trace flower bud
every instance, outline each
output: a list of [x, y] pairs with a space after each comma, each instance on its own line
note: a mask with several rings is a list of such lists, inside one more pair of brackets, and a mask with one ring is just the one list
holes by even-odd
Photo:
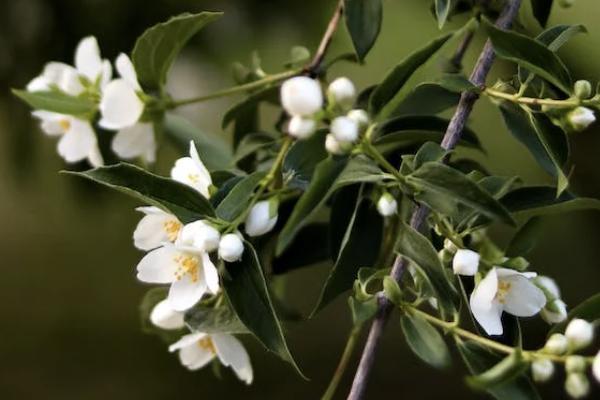
[[180, 329], [185, 326], [184, 321], [184, 313], [173, 310], [170, 306], [167, 300], [163, 300], [155, 305], [150, 314], [150, 320], [152, 324], [162, 329], [169, 330]]
[[310, 118], [303, 117], [298, 115], [294, 115], [291, 119], [288, 126], [288, 133], [292, 136], [298, 139], [305, 139], [311, 136], [316, 130], [317, 123], [314, 119]]
[[534, 382], [542, 383], [548, 381], [552, 376], [554, 372], [554, 364], [550, 360], [546, 359], [539, 359], [531, 362], [531, 371]]
[[359, 128], [362, 128], [366, 127], [369, 123], [369, 118], [368, 114], [365, 110], [359, 109], [353, 109], [347, 113], [347, 117], [355, 121], [359, 126]]
[[253, 237], [262, 235], [272, 230], [276, 223], [278, 218], [277, 208], [278, 208], [278, 199], [274, 197], [268, 200], [259, 201], [253, 206], [248, 215], [245, 222], [245, 231], [247, 235]]
[[474, 276], [477, 272], [480, 259], [480, 255], [476, 252], [468, 249], [458, 249], [455, 254], [453, 261], [453, 270], [455, 274], [463, 275], [468, 276]]
[[569, 342], [567, 338], [563, 334], [555, 333], [550, 336], [547, 341], [544, 347], [544, 351], [550, 354], [558, 355], [562, 355], [567, 351]]
[[358, 138], [359, 134], [358, 123], [348, 117], [342, 116], [334, 119], [331, 124], [331, 131], [335, 137], [339, 142], [343, 142], [350, 143], [355, 142]]
[[590, 390], [590, 386], [589, 381], [585, 375], [580, 373], [571, 373], [567, 375], [565, 383], [565, 389], [569, 396], [575, 399], [583, 398], [588, 394]]
[[541, 315], [543, 319], [547, 322], [551, 324], [556, 324], [562, 322], [567, 318], [567, 314], [566, 305], [563, 301], [559, 299], [555, 299], [546, 304], [546, 306], [541, 311]]
[[180, 238], [178, 238], [178, 243], [179, 243], [195, 247], [200, 250], [208, 252], [216, 250], [219, 244], [220, 234], [216, 229], [204, 220], [200, 220], [187, 224], [182, 228]]
[[347, 77], [341, 77], [334, 80], [329, 86], [327, 90], [327, 94], [330, 101], [343, 107], [348, 107], [352, 105], [355, 99], [356, 95], [356, 90], [354, 85]]
[[585, 372], [587, 365], [586, 361], [584, 356], [579, 355], [572, 355], [568, 356], [565, 362], [565, 368], [568, 373], [581, 373]]
[[451, 253], [445, 248], [444, 248], [439, 251], [438, 252], [438, 257], [443, 264], [445, 265], [451, 262], [453, 258], [453, 253]]
[[567, 122], [571, 128], [575, 131], [581, 131], [585, 129], [595, 121], [595, 117], [594, 113], [591, 109], [581, 106], [574, 109], [567, 114]]
[[242, 241], [238, 234], [231, 233], [225, 235], [221, 237], [219, 244], [218, 253], [220, 258], [227, 262], [235, 262], [240, 260], [244, 251], [244, 246]]
[[444, 249], [446, 250], [453, 255], [457, 252], [458, 248], [457, 247], [451, 240], [447, 239], [445, 239], [444, 242]]
[[599, 351], [594, 358], [592, 365], [592, 373], [596, 380], [600, 383], [600, 351]]
[[282, 84], [281, 91], [281, 102], [284, 109], [291, 115], [296, 116], [296, 115], [305, 116], [311, 115], [320, 110], [323, 104], [323, 97], [320, 84], [317, 81], [307, 77], [299, 76], [287, 80]]
[[590, 82], [585, 80], [579, 80], [575, 82], [574, 86], [574, 90], [575, 96], [579, 98], [580, 99], [586, 99], [590, 97], [592, 92], [592, 87]]
[[377, 203], [377, 209], [380, 214], [384, 217], [388, 217], [393, 215], [397, 213], [397, 209], [398, 205], [396, 200], [390, 193], [386, 192], [382, 194]]
[[558, 286], [555, 281], [551, 278], [546, 276], [540, 276], [542, 275], [536, 277], [533, 281], [534, 284], [543, 290], [548, 300], [551, 300], [560, 298], [560, 291]]
[[339, 155], [346, 153], [343, 144], [338, 141], [333, 134], [327, 134], [325, 140], [325, 147], [326, 149], [330, 154]]
[[574, 349], [579, 349], [583, 348], [587, 346], [592, 342], [594, 335], [594, 329], [592, 324], [582, 319], [573, 319], [568, 325], [565, 331], [565, 335], [569, 342], [570, 347]]

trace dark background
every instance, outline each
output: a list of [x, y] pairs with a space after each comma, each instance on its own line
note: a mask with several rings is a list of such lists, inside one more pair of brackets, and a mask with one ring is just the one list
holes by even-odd
[[[91, 34], [97, 36], [104, 57], [112, 59], [121, 51], [130, 51], [137, 36], [147, 27], [183, 11], [225, 10], [225, 17], [202, 32], [185, 51], [172, 70], [171, 94], [178, 99], [232, 85], [229, 66], [233, 60], [248, 61], [252, 50], [258, 49], [268, 72], [278, 72], [292, 45], [304, 45], [314, 50], [334, 6], [334, 0], [271, 1], [133, 0], [0, 0], [0, 272], [0, 399], [167, 399], [182, 398], [317, 399], [327, 385], [343, 346], [351, 323], [342, 298], [312, 321], [288, 327], [291, 348], [311, 381], [302, 381], [288, 366], [261, 349], [253, 340], [246, 340], [255, 370], [255, 384], [245, 388], [227, 370], [220, 381], [208, 370], [192, 373], [182, 368], [174, 355], [168, 353], [165, 343], [140, 331], [138, 304], [147, 287], [135, 280], [134, 267], [142, 254], [133, 248], [131, 235], [139, 216], [133, 209], [137, 204], [126, 197], [57, 174], [65, 166], [55, 151], [55, 141], [43, 136], [30, 116], [28, 108], [10, 96], [9, 87], [22, 87], [50, 60], [72, 61], [74, 48], [81, 37]], [[565, 301], [574, 306], [599, 289], [600, 213], [582, 212], [554, 218], [531, 261], [536, 271], [559, 278]], [[406, 350], [396, 319], [390, 321], [369, 389], [369, 398], [475, 398], [462, 381], [463, 368], [458, 359], [452, 371], [436, 371], [424, 365]], [[361, 89], [381, 79], [384, 73], [411, 51], [439, 33], [424, 0], [387, 1], [382, 35], [363, 67], [345, 64], [335, 68], [331, 75], [349, 75]], [[489, 153], [479, 157], [496, 175], [521, 175], [529, 183], [550, 182], [530, 156], [504, 129], [497, 111], [484, 99], [478, 104], [471, 123]], [[577, 37], [560, 53], [577, 77], [597, 81], [600, 74], [600, 3], [580, 0], [572, 10], [554, 9], [549, 23], [586, 23], [590, 35]], [[574, 159], [573, 190], [582, 195], [600, 197], [600, 171], [597, 166], [600, 139], [597, 126], [571, 137]], [[318, 266], [288, 275], [289, 300], [306, 312], [314, 302], [326, 271]], [[235, 99], [227, 99], [186, 108], [181, 112], [214, 135], [221, 135], [220, 116]], [[547, 326], [537, 320], [524, 322], [528, 347], [542, 346]], [[161, 150], [158, 172], [165, 174], [177, 153], [169, 148]], [[333, 43], [331, 55], [349, 50], [349, 42], [343, 28]], [[545, 398], [561, 398], [560, 377], [553, 386], [544, 388]], [[465, 63], [470, 67], [483, 41], [477, 38]], [[523, 24], [535, 31], [539, 29], [524, 6]], [[507, 77], [511, 67], [497, 63], [494, 74]], [[340, 399], [346, 394], [350, 373], [340, 389]], [[503, 243], [509, 231], [494, 232]], [[449, 26], [458, 27], [464, 20], [457, 17]], [[434, 61], [429, 74], [438, 67]]]

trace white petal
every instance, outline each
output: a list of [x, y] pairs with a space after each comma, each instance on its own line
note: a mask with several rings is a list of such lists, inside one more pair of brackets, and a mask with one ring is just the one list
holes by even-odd
[[179, 329], [185, 327], [184, 318], [184, 314], [176, 311], [172, 309], [169, 305], [167, 300], [163, 300], [155, 305], [150, 314], [150, 321], [156, 326], [162, 329], [172, 330], [173, 329]]
[[190, 140], [190, 156], [195, 162], [199, 171], [201, 172], [202, 178], [206, 181], [207, 185], [213, 184], [212, 183], [212, 182], [210, 174], [208, 170], [205, 166], [199, 155], [196, 147], [194, 142]]
[[78, 45], [75, 54], [75, 65], [78, 71], [92, 82], [94, 82], [102, 71], [103, 67], [98, 44], [96, 38], [92, 36], [89, 36], [82, 39]]
[[70, 126], [67, 131], [58, 143], [58, 153], [68, 162], [76, 162], [85, 159], [96, 144], [96, 138], [92, 127], [89, 122], [76, 118], [69, 118], [69, 122]]
[[219, 232], [211, 225], [204, 220], [198, 220], [184, 226], [178, 239], [178, 244], [181, 244], [194, 247], [201, 251], [210, 252], [216, 250], [218, 247], [220, 236]]
[[212, 294], [216, 294], [219, 290], [219, 277], [217, 269], [213, 263], [210, 259], [209, 255], [207, 253], [203, 253], [202, 256], [203, 269], [204, 275], [204, 279], [209, 290]]
[[138, 224], [133, 235], [135, 247], [142, 250], [150, 250], [159, 247], [165, 242], [173, 241], [176, 237], [181, 226], [177, 218], [169, 214], [162, 212], [148, 214], [143, 217]]
[[248, 354], [240, 341], [231, 335], [227, 334], [213, 334], [211, 337], [213, 341], [217, 355], [224, 366], [231, 366], [238, 378], [248, 384], [252, 383], [253, 377], [253, 371]]
[[264, 200], [256, 203], [251, 209], [245, 221], [245, 232], [251, 237], [263, 235], [273, 229], [277, 221], [277, 214], [273, 217], [270, 216], [270, 204], [269, 200]]
[[167, 246], [163, 246], [150, 252], [144, 256], [137, 266], [137, 278], [141, 281], [151, 283], [170, 283], [174, 281], [178, 265], [174, 258], [180, 253], [173, 247]]
[[468, 249], [458, 249], [455, 254], [453, 261], [453, 269], [454, 273], [467, 276], [473, 276], [477, 273], [480, 259], [480, 255], [476, 252]]
[[34, 78], [27, 84], [26, 89], [26, 90], [30, 92], [49, 91], [50, 89], [50, 83], [46, 78], [42, 76], [39, 76]]
[[123, 79], [116, 79], [111, 82], [105, 87], [100, 104], [100, 109], [102, 117], [98, 124], [107, 129], [117, 130], [134, 125], [138, 121], [142, 114], [144, 109], [144, 104], [137, 94], [134, 88]]
[[112, 150], [121, 158], [126, 159], [136, 158], [142, 156], [151, 155], [150, 160], [145, 161], [150, 162], [156, 161], [154, 156], [156, 149], [156, 145], [152, 123], [137, 123], [132, 126], [119, 130], [113, 139], [111, 146]]
[[528, 279], [522, 276], [514, 276], [504, 280], [510, 284], [510, 288], [505, 298], [504, 310], [509, 313], [521, 317], [526, 317], [535, 315], [543, 308], [546, 303], [546, 298], [542, 290], [540, 289]]
[[215, 354], [209, 350], [203, 348], [198, 345], [194, 345], [181, 349], [179, 353], [179, 357], [182, 364], [190, 370], [196, 370], [201, 368], [208, 364], [215, 356]]
[[72, 96], [77, 96], [83, 92], [84, 88], [80, 80], [80, 74], [73, 69], [65, 69], [57, 83], [58, 87], [64, 92]]
[[142, 90], [138, 82], [137, 75], [134, 67], [131, 61], [127, 55], [121, 52], [117, 58], [115, 63], [117, 71], [122, 78], [127, 82], [136, 90]]
[[[177, 311], [184, 311], [195, 305], [202, 297], [206, 293], [207, 287], [202, 275], [200, 276], [194, 281], [189, 274], [185, 273], [180, 279], [176, 279], [171, 285], [168, 296], [169, 303], [172, 308]], [[201, 275], [201, 271], [199, 271], [199, 275]]]
[[111, 63], [107, 60], [103, 60], [102, 64], [102, 68], [100, 84], [100, 88], [103, 90], [110, 81], [112, 77], [112, 67]]
[[503, 328], [501, 323], [502, 307], [499, 303], [493, 302], [490, 308], [480, 308], [476, 306], [475, 307], [471, 306], [471, 309], [474, 317], [488, 335], [501, 335], [503, 332]]
[[104, 161], [102, 155], [98, 146], [97, 143], [90, 149], [90, 151], [87, 156], [88, 161], [94, 168], [99, 167], [104, 165]]
[[196, 332], [188, 334], [181, 337], [178, 341], [174, 343], [169, 346], [169, 352], [173, 352], [192, 345], [195, 345], [198, 341], [207, 336], [207, 334], [202, 332]]
[[37, 118], [41, 120], [40, 126], [43, 131], [48, 135], [53, 136], [57, 136], [66, 133], [65, 126], [70, 126], [70, 117], [65, 116], [60, 114], [41, 110], [32, 111], [32, 115]]
[[171, 171], [171, 175], [172, 179], [192, 187], [205, 197], [209, 198], [209, 191], [208, 189], [211, 183], [206, 177], [201, 169], [199, 169], [196, 161], [189, 157], [185, 157], [177, 160]]
[[471, 308], [486, 309], [491, 309], [495, 297], [498, 290], [498, 276], [495, 268], [492, 268], [488, 273], [485, 278], [480, 281], [471, 294], [470, 301]]

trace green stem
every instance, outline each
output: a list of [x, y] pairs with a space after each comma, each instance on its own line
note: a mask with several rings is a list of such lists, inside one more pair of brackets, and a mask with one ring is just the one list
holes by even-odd
[[167, 105], [170, 109], [186, 105], [197, 103], [228, 96], [257, 89], [272, 83], [277, 82], [292, 77], [301, 73], [301, 70], [289, 70], [281, 73], [270, 75], [262, 79], [211, 93], [206, 95], [180, 100], [173, 100]]
[[487, 88], [482, 92], [491, 97], [507, 100], [515, 103], [532, 106], [550, 106], [556, 108], [573, 108], [582, 105], [595, 105], [595, 99], [586, 99], [571, 98], [562, 100], [545, 98], [545, 99], [527, 97], [523, 97], [520, 93], [515, 94], [507, 93], [498, 90]]
[[336, 391], [340, 381], [344, 374], [346, 370], [355, 346], [362, 327], [362, 324], [353, 327], [349, 336], [341, 358], [329, 384], [326, 390], [321, 399], [322, 400], [331, 400], [333, 397]]
[[399, 171], [390, 163], [385, 158], [371, 143], [367, 141], [363, 141], [362, 146], [364, 152], [376, 161], [379, 165], [390, 173], [398, 180], [402, 182], [405, 182], [405, 177], [401, 175]]

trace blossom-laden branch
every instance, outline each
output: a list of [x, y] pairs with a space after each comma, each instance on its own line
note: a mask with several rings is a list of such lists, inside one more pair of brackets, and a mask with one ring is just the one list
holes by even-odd
[[[367, 382], [375, 361], [375, 353], [381, 338], [386, 323], [389, 317], [392, 307], [389, 301], [383, 299], [379, 302], [378, 311], [372, 324], [353, 382], [348, 399], [357, 400], [364, 398]], [[453, 149], [459, 140], [466, 124], [468, 118], [478, 97], [477, 93], [469, 92], [464, 92], [461, 96], [458, 106], [448, 126], [442, 142], [442, 147], [447, 150]], [[491, 43], [488, 39], [470, 77], [471, 82], [476, 86], [483, 86], [494, 60], [494, 51]], [[499, 28], [506, 28], [510, 26], [517, 15], [521, 5], [521, 0], [508, 0], [496, 24]], [[416, 230], [420, 230], [428, 214], [427, 208], [420, 205], [415, 210], [411, 218], [411, 226]], [[399, 281], [406, 266], [406, 260], [402, 257], [397, 255], [392, 268], [391, 276], [394, 280]]]

